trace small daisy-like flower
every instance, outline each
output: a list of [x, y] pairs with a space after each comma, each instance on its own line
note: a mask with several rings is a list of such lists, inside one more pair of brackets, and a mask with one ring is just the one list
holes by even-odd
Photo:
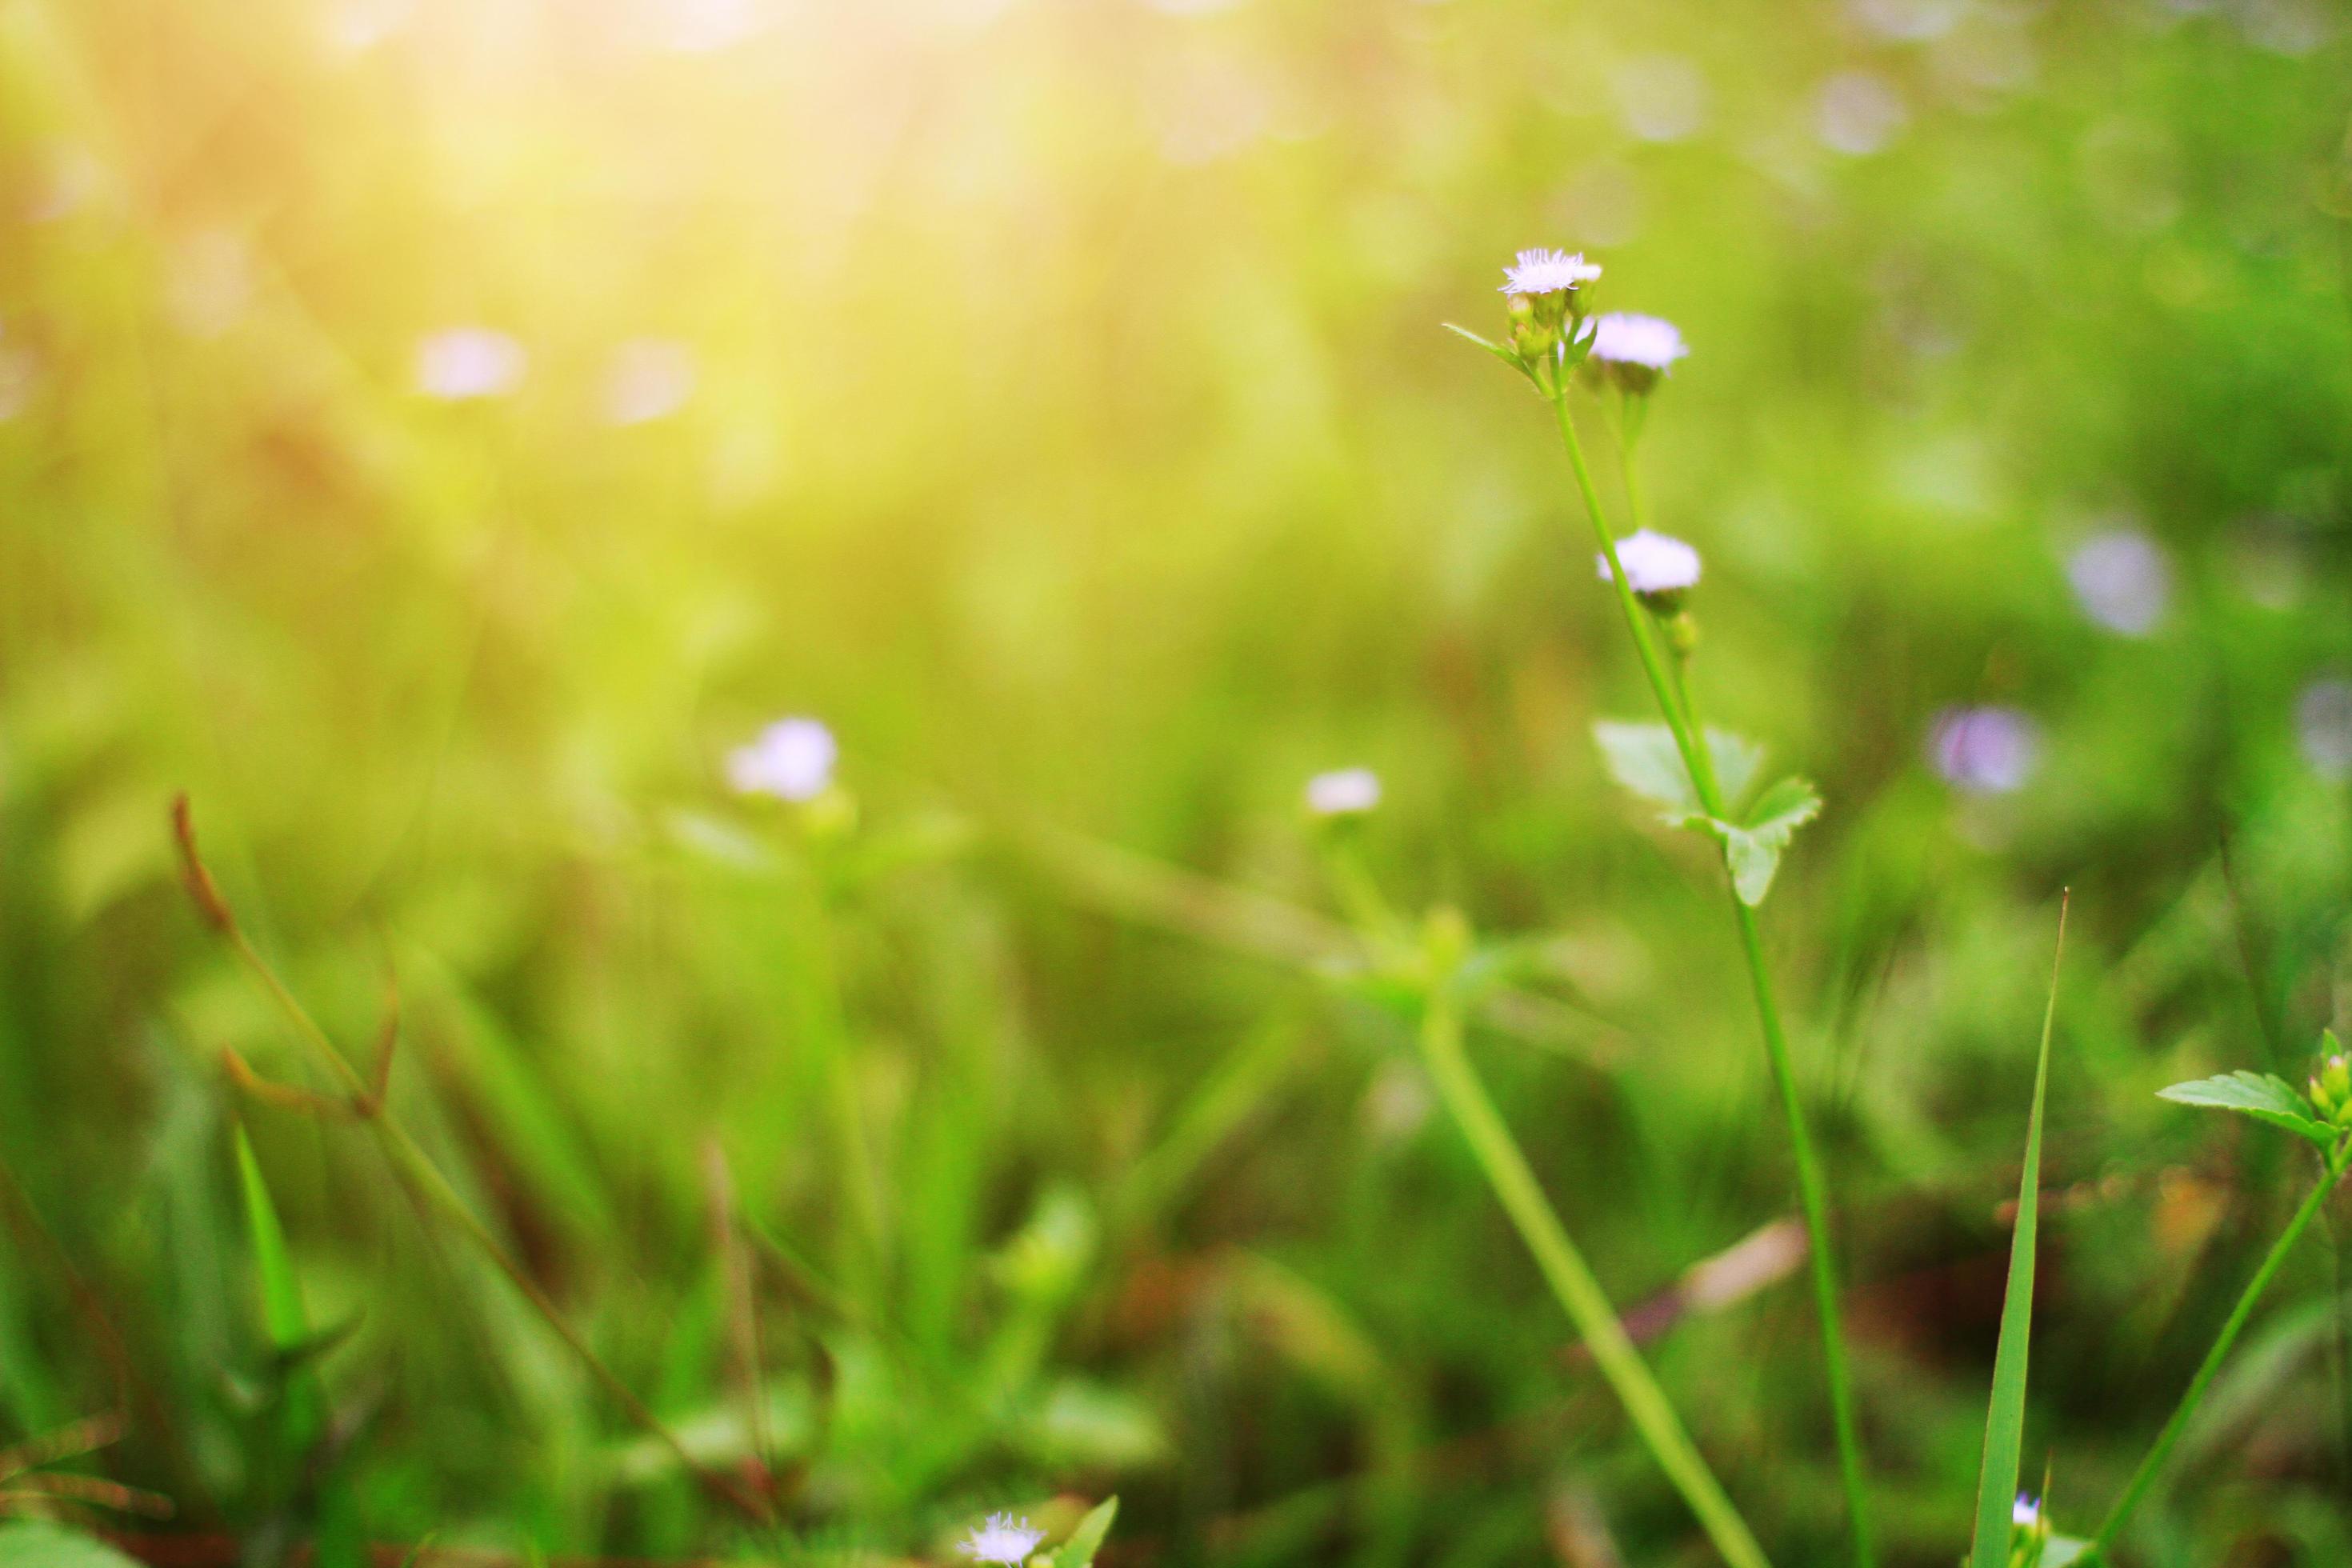
[[529, 359], [521, 344], [506, 333], [482, 327], [457, 327], [433, 333], [419, 342], [415, 361], [417, 389], [431, 396], [447, 401], [462, 401], [502, 395], [521, 384]]
[[2014, 1500], [2012, 1510], [2012, 1525], [2030, 1529], [2037, 1528], [2041, 1523], [2042, 1509], [2040, 1501], [2021, 1490]]
[[1327, 817], [1359, 816], [1370, 813], [1379, 805], [1383, 790], [1377, 775], [1368, 768], [1356, 767], [1320, 773], [1308, 780], [1304, 793], [1308, 810], [1316, 816]]
[[[1645, 529], [1616, 541], [1616, 554], [1625, 572], [1628, 584], [1635, 594], [1648, 598], [1675, 595], [1697, 584], [1702, 572], [1699, 552], [1687, 542]], [[1607, 553], [1596, 553], [1597, 575], [1601, 582], [1612, 581], [1611, 563]]]
[[1586, 261], [1581, 253], [1571, 254], [1555, 249], [1534, 248], [1518, 251], [1515, 264], [1506, 268], [1507, 280], [1498, 291], [1514, 295], [1538, 296], [1569, 292], [1601, 276], [1601, 267]]
[[770, 725], [751, 742], [729, 753], [726, 771], [730, 784], [738, 793], [766, 795], [794, 803], [807, 802], [823, 794], [830, 784], [837, 753], [837, 743], [827, 727], [814, 719], [793, 716]]
[[991, 1513], [959, 1546], [962, 1553], [976, 1562], [1000, 1564], [1013, 1568], [1025, 1562], [1042, 1540], [1045, 1533], [1030, 1526], [1026, 1520], [1003, 1512]]
[[1598, 361], [1626, 364], [1662, 373], [1690, 352], [1675, 324], [1657, 317], [1628, 312], [1612, 312], [1594, 319], [1591, 358]]

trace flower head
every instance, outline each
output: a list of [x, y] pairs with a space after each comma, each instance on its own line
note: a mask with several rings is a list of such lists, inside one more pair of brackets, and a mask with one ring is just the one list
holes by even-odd
[[1355, 767], [1316, 774], [1306, 785], [1305, 797], [1308, 811], [1320, 817], [1360, 816], [1378, 807], [1383, 792], [1378, 776], [1369, 768]]
[[2309, 1080], [2308, 1094], [2313, 1108], [2321, 1118], [2340, 1126], [2352, 1126], [2352, 1057], [2336, 1048], [2338, 1043], [2332, 1030], [2323, 1035], [2322, 1048], [2326, 1053]]
[[463, 401], [500, 395], [513, 391], [523, 379], [529, 358], [521, 344], [506, 333], [477, 325], [446, 329], [425, 337], [417, 345], [415, 368], [417, 388], [428, 395], [447, 401]]
[[1602, 270], [1599, 265], [1586, 262], [1581, 253], [1572, 254], [1555, 249], [1534, 248], [1518, 251], [1514, 265], [1506, 268], [1507, 280], [1498, 291], [1512, 295], [1542, 296], [1572, 292], [1582, 284], [1599, 279]]
[[830, 784], [838, 746], [829, 728], [814, 719], [793, 716], [767, 726], [751, 742], [730, 752], [726, 763], [730, 784], [739, 793], [766, 795], [794, 803], [809, 801], [823, 794]]
[[2012, 1510], [2012, 1525], [2030, 1529], [2038, 1528], [2041, 1522], [2042, 1508], [2040, 1500], [2021, 1490], [2014, 1501]]
[[[1701, 559], [1694, 546], [1669, 536], [1645, 529], [1616, 541], [1616, 559], [1622, 564], [1630, 588], [1657, 608], [1668, 610], [1678, 595], [1696, 585], [1701, 576]], [[1596, 555], [1597, 575], [1604, 583], [1612, 580], [1610, 559], [1605, 552]]]
[[963, 1554], [976, 1562], [1001, 1564], [1013, 1568], [1025, 1562], [1042, 1540], [1045, 1533], [1030, 1526], [1026, 1520], [1005, 1512], [991, 1513], [980, 1526], [975, 1527], [960, 1546]]
[[1594, 360], [1634, 366], [1662, 373], [1690, 352], [1675, 324], [1656, 317], [1629, 312], [1611, 312], [1594, 319], [1591, 356]]
[[1928, 742], [1929, 758], [1938, 773], [1958, 788], [1974, 794], [2008, 794], [2022, 787], [2038, 765], [2041, 748], [2040, 729], [2029, 716], [2013, 708], [1996, 706], [1946, 709], [1935, 721]]

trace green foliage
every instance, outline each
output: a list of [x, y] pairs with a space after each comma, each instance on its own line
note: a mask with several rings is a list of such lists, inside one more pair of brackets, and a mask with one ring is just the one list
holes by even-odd
[[1066, 1541], [1052, 1555], [1052, 1568], [1090, 1568], [1118, 1512], [1118, 1500], [1115, 1495], [1089, 1510]]
[[[1790, 775], [1762, 790], [1731, 822], [1706, 815], [1670, 731], [1665, 725], [1601, 721], [1593, 729], [1610, 773], [1627, 790], [1664, 808], [1667, 825], [1694, 828], [1721, 843], [1737, 895], [1751, 908], [1762, 904], [1796, 829], [1818, 816], [1823, 802], [1809, 781]], [[1711, 728], [1706, 732], [1710, 758], [1724, 800], [1735, 807], [1747, 797], [1764, 763], [1763, 748], [1741, 737]]]
[[86, 1535], [45, 1522], [0, 1522], [0, 1568], [137, 1568], [136, 1561]]
[[2342, 1131], [2311, 1115], [2307, 1100], [2290, 1085], [2275, 1076], [2240, 1069], [2232, 1073], [2171, 1085], [2158, 1091], [2160, 1098], [2183, 1105], [2232, 1110], [2292, 1132], [2325, 1147], [2342, 1136]]
[[2012, 1506], [2017, 1493], [2025, 1419], [2037, 1252], [2044, 1107], [2058, 989], [2059, 963], [2063, 953], [2065, 914], [2063, 901], [2058, 937], [2038, 1052], [2011, 1244], [1978, 1482], [1970, 1568], [2010, 1568]]

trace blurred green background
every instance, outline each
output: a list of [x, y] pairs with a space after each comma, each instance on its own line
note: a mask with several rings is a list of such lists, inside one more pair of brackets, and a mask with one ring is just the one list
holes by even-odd
[[[403, 997], [392, 1110], [612, 1366], [716, 1466], [772, 1456], [795, 1551], [937, 1557], [980, 1510], [1123, 1496], [1112, 1563], [1611, 1566], [1711, 1561], [1599, 1383], [1412, 1063], [1404, 1024], [1349, 982], [1298, 791], [1318, 770], [1367, 764], [1387, 786], [1362, 841], [1389, 895], [1535, 944], [1523, 1004], [1472, 1041], [1542, 1175], [1739, 1502], [1784, 1564], [1832, 1561], [1842, 1517], [1810, 1315], [1780, 1230], [1671, 1298], [1685, 1271], [1790, 1214], [1790, 1173], [1721, 897], [1703, 857], [1607, 784], [1588, 726], [1649, 708], [1538, 402], [1439, 323], [1494, 331], [1509, 252], [1562, 244], [1604, 263], [1598, 305], [1670, 316], [1691, 341], [1643, 438], [1653, 511], [1705, 552], [1703, 692], [1827, 795], [1765, 913], [1845, 1228], [1863, 1405], [1892, 1563], [1948, 1565], [1964, 1545], [2056, 892], [2073, 887], [2028, 1458], [2065, 1529], [2096, 1521], [2307, 1176], [2289, 1150], [2153, 1100], [2174, 1078], [2305, 1062], [2343, 986], [2352, 880], [2350, 12], [2318, 0], [1931, 0], [1624, 8], [1480, 0], [0, 0], [0, 1447], [118, 1407], [126, 1436], [84, 1468], [173, 1499], [175, 1562], [255, 1562], [312, 1532], [339, 1563], [363, 1539], [658, 1557], [761, 1547], [644, 1438], [464, 1238], [421, 1219], [363, 1133], [241, 1099], [217, 1061], [331, 1089], [175, 886], [166, 805], [184, 788], [221, 884], [288, 983], [363, 1063], [394, 974]], [[2352, 1206], [2298, 1254], [2133, 1543], [2149, 1568], [2352, 1562], [2352, 1405], [2342, 1361]], [[785, 712], [834, 728], [842, 791], [818, 817], [728, 791], [725, 754]], [[288, 1237], [319, 1353], [277, 1360], [232, 1147], [245, 1124]], [[289, 1452], [289, 1379], [325, 1403]], [[747, 1241], [716, 1241], [720, 1163]]]

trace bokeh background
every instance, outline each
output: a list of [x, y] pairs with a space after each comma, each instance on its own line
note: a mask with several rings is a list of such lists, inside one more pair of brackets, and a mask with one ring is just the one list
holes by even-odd
[[[2028, 1462], [2066, 1529], [2096, 1521], [2307, 1175], [2297, 1153], [2152, 1099], [2166, 1081], [2243, 1066], [2300, 1076], [2341, 991], [2352, 861], [2350, 14], [2321, 0], [1905, 0], [1612, 7], [1507, 0], [4, 0], [0, 67], [0, 1446], [116, 1407], [129, 1430], [86, 1470], [171, 1497], [154, 1560], [257, 1562], [300, 1535], [582, 1554], [765, 1551], [938, 1557], [980, 1510], [1123, 1496], [1113, 1563], [1611, 1566], [1710, 1561], [1598, 1382], [1412, 1063], [1406, 1024], [1350, 980], [1299, 789], [1319, 769], [1368, 764], [1387, 785], [1362, 850], [1400, 908], [1449, 902], [1528, 955], [1523, 996], [1472, 1042], [1544, 1178], [1739, 1501], [1784, 1563], [1832, 1561], [1842, 1521], [1810, 1319], [1788, 1241], [1791, 1175], [1714, 875], [1601, 774], [1589, 724], [1648, 709], [1539, 403], [1440, 322], [1492, 331], [1511, 250], [1564, 244], [1605, 264], [1598, 303], [1671, 316], [1694, 345], [1661, 395], [1641, 453], [1656, 520], [1704, 550], [1702, 691], [1827, 795], [1765, 914], [1836, 1183], [1870, 1450], [1892, 1562], [1947, 1565], [1963, 1550], [2057, 891], [2072, 886]], [[2294, 1260], [2133, 1544], [2149, 1566], [2352, 1561], [2352, 1408], [2341, 1349], [2351, 1211]], [[288, 983], [362, 1061], [394, 975], [403, 997], [392, 1109], [604, 1356], [715, 1465], [773, 1459], [793, 1544], [751, 1542], [624, 1417], [463, 1238], [420, 1218], [363, 1133], [240, 1099], [216, 1053], [286, 1083], [331, 1088], [181, 896], [165, 809], [184, 788], [221, 882]], [[290, 1465], [232, 1132], [244, 1124], [291, 1241], [329, 1410], [321, 1447]], [[780, 713], [818, 716], [840, 737], [839, 794], [815, 816], [728, 791], [726, 752]]]

